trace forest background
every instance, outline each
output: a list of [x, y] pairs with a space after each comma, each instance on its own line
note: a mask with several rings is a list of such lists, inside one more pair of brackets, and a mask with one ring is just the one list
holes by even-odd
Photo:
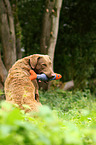
[[[0, 87], [3, 91], [3, 87], [6, 76], [9, 69], [16, 60], [23, 57], [37, 53], [49, 54], [54, 62], [54, 71], [62, 74], [62, 82], [66, 82], [72, 80], [74, 81], [74, 89], [80, 89], [84, 90], [84, 89], [88, 88], [96, 94], [96, 0], [89, 0], [85, 1], [81, 0], [66, 0], [62, 1], [54, 0], [13, 0], [1, 0], [0, 3], [0, 62]], [[54, 44], [50, 52], [49, 49], [53, 40]], [[58, 26], [54, 26], [57, 22]], [[56, 23], [54, 25], [54, 18]], [[57, 30], [56, 34], [54, 30]], [[54, 37], [54, 33], [57, 35]]]
[[[39, 90], [40, 98], [40, 102], [43, 104], [38, 113], [25, 113], [24, 110], [20, 110], [16, 104], [14, 105], [9, 104], [5, 101], [0, 101], [0, 144], [5, 145], [27, 145], [31, 144], [38, 145], [87, 145], [96, 145], [96, 1], [94, 0], [26, 0], [0, 0], [0, 88], [2, 91], [0, 91], [0, 100], [1, 100], [4, 95], [3, 88], [4, 90], [4, 82], [6, 78], [8, 71], [12, 65], [17, 60], [23, 57], [37, 53], [43, 54], [47, 54], [51, 57], [53, 64], [54, 71], [63, 75], [61, 81], [52, 81], [54, 82], [48, 91]], [[64, 90], [65, 85], [70, 81], [74, 83], [74, 87], [69, 91]], [[25, 105], [24, 107], [26, 108], [30, 107]], [[62, 87], [62, 89], [57, 89]]]

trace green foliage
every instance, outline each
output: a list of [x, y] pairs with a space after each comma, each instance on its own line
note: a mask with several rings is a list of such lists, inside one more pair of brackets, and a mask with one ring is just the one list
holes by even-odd
[[[57, 91], [47, 92], [48, 93], [40, 92], [41, 96], [42, 103], [48, 104], [49, 101], [49, 106], [54, 107], [53, 112], [49, 107], [45, 106], [39, 108], [39, 112], [29, 113], [24, 114], [24, 111], [20, 110], [16, 107], [5, 102], [1, 102], [0, 117], [0, 145], [31, 145], [31, 144], [38, 145], [90, 145], [88, 144], [95, 145], [96, 143], [96, 114], [95, 107], [96, 109], [96, 104], [92, 96], [91, 95], [89, 90], [84, 91], [86, 92], [81, 92], [79, 91], [75, 93], [70, 92], [66, 92], [59, 90], [55, 90]], [[50, 104], [50, 99], [54, 101]], [[71, 103], [70, 107], [67, 105]], [[58, 103], [55, 102], [57, 101]], [[68, 111], [63, 111], [66, 110]]]
[[0, 96], [4, 94], [0, 88]]
[[[68, 1], [63, 1], [60, 17], [59, 33], [56, 47], [54, 64], [55, 72], [61, 73], [63, 77], [62, 76], [62, 81], [67, 82], [65, 81], [74, 80], [75, 84], [75, 88], [85, 89], [86, 88], [90, 88], [92, 92], [96, 92], [94, 81], [96, 77], [96, 32], [95, 34], [96, 28], [96, 1], [94, 0], [89, 0], [85, 1], [81, 0], [66, 0]], [[13, 11], [16, 28], [16, 37], [22, 39], [22, 50], [23, 52], [25, 48], [25, 51], [24, 56], [36, 53], [40, 53], [40, 42], [42, 31], [43, 21], [44, 12], [46, 8], [45, 5], [46, 1], [44, 0], [20, 0], [18, 1], [14, 0], [10, 0]], [[0, 38], [0, 46], [1, 54], [3, 57], [1, 42], [1, 36]], [[55, 7], [54, 6], [55, 15], [57, 11]], [[53, 0], [51, 0], [52, 3]]]
[[3, 91], [0, 89], [0, 101], [5, 99], [5, 95]]
[[96, 1], [92, 0], [93, 1], [84, 1], [80, 0], [72, 1], [74, 0], [69, 0], [67, 1], [63, 1], [63, 7], [62, 5], [60, 24], [60, 29], [57, 44], [55, 56], [55, 69], [56, 73], [59, 69], [59, 74], [60, 72], [63, 76], [63, 81], [74, 80], [75, 82], [75, 88], [77, 88], [84, 89], [89, 87], [91, 88], [89, 80], [96, 78], [96, 69], [95, 71], [96, 65], [96, 48], [95, 50], [96, 44], [96, 35], [95, 31], [96, 27], [96, 18], [95, 20], [96, 14]]
[[28, 55], [36, 53], [40, 53], [40, 41], [42, 26], [42, 19], [44, 8], [44, 2], [45, 4], [44, 0], [35, 0], [37, 1], [32, 0], [24, 1], [25, 0], [22, 0], [18, 1], [18, 14], [22, 30], [22, 32], [23, 36], [22, 41], [25, 51], [25, 56]]
[[[86, 89], [86, 88], [90, 88], [92, 92], [96, 92], [95, 89], [94, 85], [90, 85], [90, 81], [96, 78], [96, 48], [95, 50], [96, 44], [96, 32], [95, 34], [96, 26], [96, 1], [94, 0], [89, 1], [91, 0], [85, 1], [79, 0], [73, 1], [75, 0], [66, 0], [68, 1], [63, 1], [60, 17], [59, 33], [56, 47], [54, 64], [55, 72], [61, 73], [63, 77], [62, 81], [66, 82], [64, 81], [74, 80], [75, 84], [75, 88]], [[22, 36], [22, 45], [24, 47], [25, 51], [25, 56], [28, 55], [36, 53], [40, 53], [40, 40], [42, 32], [43, 17], [45, 9], [45, 5], [46, 1], [42, 0], [22, 0], [17, 2], [17, 11], [19, 19], [20, 24], [18, 32], [20, 32], [20, 34], [16, 34]], [[55, 12], [54, 14], [56, 14], [56, 8], [54, 8]], [[22, 35], [21, 34], [22, 31]]]
[[51, 90], [47, 92], [40, 92], [41, 99], [40, 97], [40, 99], [42, 103], [47, 105], [51, 107], [51, 109], [55, 109], [60, 111], [61, 108], [61, 112], [68, 111], [71, 109], [74, 109], [72, 108], [76, 109], [80, 108], [81, 109], [87, 106], [87, 105], [90, 106], [91, 99], [92, 97], [89, 90], [86, 90], [82, 92], [80, 91], [73, 92], [69, 91], [68, 92], [66, 91], [61, 90], [57, 89], [58, 90]]

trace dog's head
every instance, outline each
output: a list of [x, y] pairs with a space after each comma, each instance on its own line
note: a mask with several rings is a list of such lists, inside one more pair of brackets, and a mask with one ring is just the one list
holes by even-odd
[[52, 69], [52, 65], [51, 58], [47, 55], [42, 55], [34, 54], [36, 55], [31, 55], [30, 58], [30, 64], [33, 69], [34, 69], [37, 74], [42, 74], [42, 73], [46, 74], [49, 78], [52, 78], [54, 75], [54, 73]]

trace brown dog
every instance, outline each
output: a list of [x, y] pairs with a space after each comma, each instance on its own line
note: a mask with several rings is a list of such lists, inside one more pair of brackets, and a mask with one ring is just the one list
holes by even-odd
[[52, 65], [50, 57], [48, 55], [44, 55], [34, 54], [36, 55], [32, 55], [19, 60], [15, 63], [9, 71], [7, 78], [5, 82], [5, 90], [6, 100], [12, 103], [18, 104], [22, 110], [24, 105], [25, 104], [29, 105], [30, 109], [26, 109], [26, 113], [27, 112], [32, 110], [37, 111], [38, 106], [42, 104], [39, 102], [38, 85], [36, 80], [31, 81], [29, 78], [30, 74], [29, 70], [30, 71], [32, 68], [38, 74], [45, 73], [50, 79], [54, 74], [54, 73], [52, 69]]

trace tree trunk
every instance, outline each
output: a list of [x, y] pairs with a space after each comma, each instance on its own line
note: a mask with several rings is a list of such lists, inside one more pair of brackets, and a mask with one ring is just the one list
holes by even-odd
[[7, 75], [7, 71], [2, 61], [1, 56], [1, 52], [0, 54], [0, 88], [3, 92], [3, 88], [5, 80]]
[[61, 7], [62, 3], [62, 0], [46, 0], [46, 4], [45, 6], [46, 8], [43, 20], [43, 25], [41, 39], [41, 53], [46, 54], [48, 54], [51, 58], [53, 64], [54, 56], [55, 48], [57, 39], [58, 31], [59, 22], [60, 12]]
[[15, 34], [14, 25], [14, 21], [12, 13], [10, 4], [9, 0], [0, 0], [0, 12], [1, 18], [0, 16], [1, 20], [1, 35], [3, 50], [3, 57], [5, 66], [8, 71], [10, 68], [16, 60], [16, 49]]
[[46, 0], [45, 5], [45, 12], [43, 17], [42, 28], [41, 41], [40, 45], [41, 43], [40, 47], [41, 49], [41, 53], [46, 54], [48, 54], [48, 49], [50, 40], [51, 26], [51, 20], [52, 10], [54, 7], [54, 1]]
[[51, 35], [49, 43], [48, 51], [48, 55], [51, 57], [52, 63], [53, 65], [54, 57], [55, 49], [57, 38], [59, 25], [59, 21], [60, 13], [62, 2], [62, 0], [55, 0], [55, 6], [53, 10], [53, 14], [51, 20], [52, 18], [52, 20]]
[[[62, 0], [46, 0], [45, 5], [45, 11], [43, 19], [42, 31], [41, 38], [40, 49], [41, 47], [41, 53], [46, 54], [48, 54], [50, 56], [52, 61], [52, 65], [53, 65], [54, 57], [55, 48], [57, 39], [58, 32], [59, 22], [60, 12], [62, 4]], [[50, 84], [51, 83], [46, 84], [42, 82], [39, 86], [45, 90], [47, 90], [49, 88]]]

